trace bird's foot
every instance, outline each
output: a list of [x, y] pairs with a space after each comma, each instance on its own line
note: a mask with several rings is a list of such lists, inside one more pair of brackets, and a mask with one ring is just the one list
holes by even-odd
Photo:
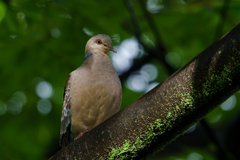
[[84, 133], [88, 132], [88, 130], [87, 130], [83, 132], [82, 132], [75, 138], [73, 139], [75, 140], [81, 137]]

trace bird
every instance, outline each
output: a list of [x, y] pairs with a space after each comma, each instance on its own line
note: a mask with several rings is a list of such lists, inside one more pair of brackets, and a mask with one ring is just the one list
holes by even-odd
[[103, 34], [99, 34], [89, 39], [86, 44], [85, 51], [84, 62], [76, 70], [72, 71], [69, 75], [64, 89], [63, 100], [63, 105], [61, 118], [60, 141], [60, 146], [64, 147], [68, 145], [72, 140], [72, 135], [77, 138], [86, 132], [92, 129], [119, 111], [121, 105], [122, 97], [122, 89], [120, 80], [114, 67], [107, 53], [110, 51], [117, 52], [111, 45], [111, 38], [107, 35]]

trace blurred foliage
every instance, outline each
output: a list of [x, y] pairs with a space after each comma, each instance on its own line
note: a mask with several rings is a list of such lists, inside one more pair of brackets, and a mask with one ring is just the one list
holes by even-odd
[[[37, 1], [21, 0], [5, 0], [0, 2], [0, 73], [1, 77], [0, 82], [1, 85], [0, 90], [0, 140], [1, 144], [0, 151], [0, 159], [6, 159], [23, 160], [32, 159], [39, 160], [48, 158], [61, 148], [58, 145], [60, 125], [60, 118], [62, 106], [62, 98], [63, 90], [68, 74], [73, 70], [80, 66], [83, 61], [85, 45], [91, 34], [95, 35], [101, 33], [107, 34], [113, 37], [118, 37], [121, 39], [113, 39], [113, 45], [118, 46], [123, 40], [134, 37], [134, 28], [131, 23], [130, 17], [126, 7], [123, 1], [110, 1], [112, 0], [99, 1], [35, 0]], [[153, 17], [161, 35], [161, 39], [169, 54], [168, 62], [175, 68], [179, 69], [216, 40], [215, 32], [217, 28], [221, 28], [221, 35], [217, 35], [218, 38], [240, 22], [240, 2], [237, 0], [230, 1], [224, 20], [220, 13], [222, 8], [226, 2], [222, 0], [146, 0], [145, 4]], [[237, 118], [239, 117], [240, 93], [236, 93], [236, 103], [232, 110], [225, 111], [218, 107], [206, 117], [213, 129], [227, 125], [237, 123]], [[194, 149], [182, 144], [182, 152], [170, 153], [164, 156], [166, 160], [181, 159], [185, 159], [189, 160], [188, 156], [213, 160], [217, 159], [212, 150], [195, 144]], [[49, 82], [53, 89], [53, 93], [49, 99], [51, 103], [51, 111], [47, 114], [40, 113], [37, 107], [37, 104], [41, 98], [36, 94], [36, 85], [43, 80]], [[154, 46], [155, 33], [151, 30], [142, 10], [137, 0], [131, 0], [142, 31], [142, 35], [149, 46]], [[122, 109], [145, 93], [143, 92], [136, 92], [126, 87], [126, 83], [124, 80], [123, 85], [123, 96]], [[162, 65], [155, 59], [148, 63], [154, 64], [158, 70], [158, 76], [154, 81], [159, 83], [169, 76]], [[161, 152], [152, 159], [158, 159], [162, 157]], [[19, 102], [18, 107], [14, 106], [13, 102]], [[219, 26], [223, 20], [223, 25]], [[210, 142], [204, 145], [210, 145]], [[21, 98], [19, 101], [19, 94]]]

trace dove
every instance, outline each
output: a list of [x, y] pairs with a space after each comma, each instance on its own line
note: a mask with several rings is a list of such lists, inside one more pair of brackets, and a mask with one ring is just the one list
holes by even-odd
[[69, 74], [64, 90], [63, 100], [63, 104], [61, 120], [60, 139], [60, 144], [63, 148], [68, 145], [72, 139], [70, 135], [73, 135], [73, 137], [80, 137], [84, 133], [92, 129], [119, 111], [122, 99], [122, 89], [120, 80], [107, 53], [110, 51], [117, 52], [111, 45], [111, 38], [107, 35], [103, 34], [99, 34], [89, 39], [86, 45], [85, 50], [85, 54], [84, 61], [81, 66]]

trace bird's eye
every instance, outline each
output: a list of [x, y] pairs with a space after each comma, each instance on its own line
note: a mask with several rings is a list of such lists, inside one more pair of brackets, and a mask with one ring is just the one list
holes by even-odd
[[98, 39], [96, 42], [98, 44], [102, 44], [101, 40]]

